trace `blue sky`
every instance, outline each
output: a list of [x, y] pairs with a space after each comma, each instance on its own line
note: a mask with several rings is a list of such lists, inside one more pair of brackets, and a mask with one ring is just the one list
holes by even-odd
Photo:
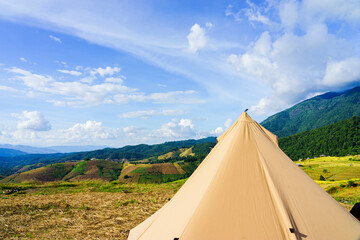
[[0, 119], [0, 143], [21, 144], [37, 146], [72, 145], [105, 145], [114, 147], [142, 143], [158, 143], [166, 141], [219, 135], [228, 128], [246, 107], [254, 120], [261, 121], [273, 114], [312, 96], [329, 91], [340, 91], [359, 85], [360, 75], [360, 4], [359, 0], [251, 1], [44, 1], [0, 1]]

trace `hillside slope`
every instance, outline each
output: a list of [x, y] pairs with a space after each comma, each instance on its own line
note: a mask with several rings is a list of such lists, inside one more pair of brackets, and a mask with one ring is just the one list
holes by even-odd
[[104, 180], [109, 181], [117, 179], [122, 169], [122, 163], [115, 162], [103, 160], [95, 160], [91, 161], [69, 162], [59, 163], [53, 164], [42, 167], [28, 171], [19, 173], [9, 176], [5, 178], [0, 181], [2, 183], [9, 183], [32, 182], [43, 182], [64, 181], [68, 181], [99, 180]]
[[322, 155], [339, 156], [344, 156], [349, 154], [354, 155], [360, 153], [360, 117], [353, 117], [350, 119], [345, 120], [319, 128], [297, 134], [287, 137], [279, 138], [279, 147], [293, 160], [315, 157]]
[[0, 174], [9, 175], [21, 170], [24, 166], [32, 168], [32, 165], [37, 164], [37, 165], [41, 164], [45, 165], [68, 161], [77, 161], [85, 159], [90, 159], [94, 158], [99, 159], [104, 159], [120, 161], [137, 161], [153, 157], [154, 159], [161, 155], [184, 148], [189, 148], [195, 146], [191, 153], [198, 154], [206, 154], [208, 153], [207, 149], [211, 146], [215, 145], [216, 141], [215, 136], [197, 140], [190, 139], [182, 141], [166, 142], [161, 144], [149, 145], [143, 144], [132, 146], [127, 146], [120, 148], [107, 148], [100, 150], [90, 151], [86, 152], [70, 153], [44, 154], [31, 154], [9, 157], [0, 157]]
[[357, 87], [350, 90], [340, 93], [329, 92], [304, 101], [290, 108], [271, 116], [262, 122], [261, 125], [278, 136], [279, 137], [289, 136], [298, 133], [317, 128], [343, 120], [351, 118], [353, 116], [360, 116], [360, 87]]

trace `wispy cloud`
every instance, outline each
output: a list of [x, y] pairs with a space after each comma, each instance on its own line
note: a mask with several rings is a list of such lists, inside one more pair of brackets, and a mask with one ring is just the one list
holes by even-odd
[[2, 91], [17, 92], [18, 90], [14, 88], [7, 86], [0, 85], [0, 90]]
[[61, 39], [52, 35], [49, 35], [49, 38], [54, 40], [55, 41], [59, 43], [62, 43]]
[[121, 68], [117, 67], [112, 67], [108, 66], [104, 68], [98, 67], [100, 68], [94, 68], [90, 71], [91, 75], [96, 76], [94, 75], [98, 74], [102, 77], [104, 77], [106, 75], [111, 76], [115, 74], [116, 73], [120, 72]]
[[[15, 74], [15, 79], [20, 80], [23, 85], [29, 88], [30, 91], [48, 94], [50, 98], [47, 101], [57, 106], [70, 106], [74, 107], [85, 106], [92, 106], [102, 104], [123, 104], [131, 101], [140, 102], [151, 102], [159, 104], [177, 104], [181, 103], [186, 104], [203, 103], [206, 102], [202, 99], [194, 97], [197, 92], [193, 90], [181, 91], [158, 92], [146, 94], [136, 89], [128, 87], [123, 83], [124, 76], [120, 77], [110, 77], [103, 80], [96, 84], [93, 84], [92, 81], [84, 81], [80, 82], [76, 80], [72, 81], [60, 81], [55, 79], [51, 76], [42, 74], [36, 74], [20, 68], [13, 67], [8, 69], [8, 72]], [[113, 68], [111, 71], [99, 73], [102, 76], [111, 75], [119, 71], [120, 68]], [[66, 74], [79, 75], [76, 73], [72, 73], [73, 71], [64, 70]], [[10, 90], [10, 88], [3, 87], [3, 90]]]
[[121, 118], [140, 118], [145, 119], [149, 117], [156, 116], [171, 116], [182, 115], [186, 113], [185, 111], [176, 109], [177, 110], [172, 110], [169, 109], [165, 110], [151, 110], [139, 111], [129, 112], [123, 113], [118, 116]]
[[56, 70], [59, 72], [72, 75], [75, 76], [80, 76], [82, 73], [78, 71], [72, 70]]

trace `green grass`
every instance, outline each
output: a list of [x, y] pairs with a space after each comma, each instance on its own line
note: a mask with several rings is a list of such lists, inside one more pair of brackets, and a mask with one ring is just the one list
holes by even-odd
[[300, 162], [298, 161], [295, 162], [304, 166], [300, 167], [314, 180], [319, 180], [321, 175], [326, 179], [324, 180], [333, 181], [338, 181], [356, 178], [360, 178], [360, 161], [351, 161], [355, 157], [349, 156], [343, 157], [323, 157], [305, 160]]
[[98, 170], [99, 176], [100, 176], [104, 179], [108, 179], [111, 181], [118, 179], [118, 178], [121, 173], [122, 167], [123, 169], [123, 163], [104, 161], [106, 160], [99, 160], [98, 165], [97, 164]]
[[16, 196], [18, 194], [6, 195], [1, 192], [7, 189], [17, 188], [25, 194], [30, 195], [49, 195], [53, 194], [64, 193], [68, 194], [82, 192], [130, 192], [137, 193], [160, 192], [168, 189], [176, 191], [185, 183], [186, 179], [182, 179], [177, 181], [159, 184], [155, 183], [142, 184], [130, 183], [122, 183], [117, 181], [113, 181], [109, 183], [102, 181], [89, 181], [71, 182], [73, 183], [65, 182], [37, 183], [4, 183], [0, 184], [0, 197], [5, 198]]
[[50, 176], [51, 178], [60, 180], [61, 179], [68, 173], [73, 169], [73, 167], [69, 165], [65, 165], [64, 163], [56, 163], [58, 164], [53, 164], [48, 167], [48, 168], [52, 168], [53, 170], [54, 171], [50, 172]]
[[[346, 206], [351, 207], [355, 203], [360, 201], [360, 161], [353, 161], [359, 157], [355, 156], [346, 156], [344, 157], [323, 157], [303, 160], [302, 162], [297, 161], [294, 163], [302, 164], [301, 169], [303, 170], [323, 188], [336, 200]], [[326, 180], [320, 181], [321, 174]]]
[[147, 167], [139, 167], [137, 168], [130, 173], [134, 173], [145, 174], [146, 172]]
[[184, 174], [148, 174], [146, 175], [141, 175], [138, 182], [141, 183], [165, 183], [174, 181], [179, 180], [184, 178]]
[[72, 170], [72, 172], [77, 172], [75, 173], [83, 174], [85, 170], [86, 166], [86, 161], [81, 161], [83, 162], [79, 162]]

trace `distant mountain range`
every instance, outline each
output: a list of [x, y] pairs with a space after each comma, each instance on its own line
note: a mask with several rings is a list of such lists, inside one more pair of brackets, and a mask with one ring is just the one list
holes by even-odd
[[[26, 167], [27, 170], [53, 163], [58, 163], [68, 161], [79, 161], [79, 160], [96, 158], [97, 159], [106, 159], [114, 161], [120, 161], [124, 162], [129, 161], [137, 161], [149, 158], [155, 158], [158, 156], [183, 148], [194, 146], [193, 152], [201, 156], [206, 155], [209, 151], [209, 147], [214, 146], [216, 142], [215, 136], [202, 139], [196, 140], [191, 139], [182, 141], [166, 142], [161, 144], [149, 145], [143, 144], [132, 146], [127, 146], [120, 148], [107, 148], [99, 150], [81, 152], [69, 153], [41, 154], [32, 154], [2, 157], [0, 155], [0, 175], [6, 176], [16, 172]], [[164, 160], [160, 162], [166, 161]]]
[[[189, 177], [209, 152], [215, 144], [216, 138], [211, 137], [206, 139], [170, 142], [154, 145], [143, 145], [129, 146], [118, 149], [106, 149], [88, 152], [72, 154], [51, 154], [43, 155], [35, 154], [15, 157], [13, 158], [0, 158], [0, 163], [7, 167], [7, 171], [2, 177], [0, 183], [37, 182], [65, 181], [104, 180], [108, 181], [117, 180], [124, 182], [155, 183], [167, 182]], [[128, 158], [117, 159], [119, 156]], [[7, 166], [4, 160], [8, 159]], [[13, 168], [11, 164], [16, 164]], [[94, 157], [99, 156], [100, 159]], [[16, 160], [12, 162], [8, 160]]]
[[360, 87], [356, 87], [341, 93], [330, 92], [308, 99], [290, 108], [269, 117], [260, 124], [275, 134], [279, 137], [289, 136], [294, 134], [317, 128], [343, 120], [351, 118], [353, 116], [360, 116]]
[[[24, 145], [23, 145], [22, 145], [0, 144], [0, 148], [5, 149], [9, 149], [16, 150], [29, 154], [41, 154], [62, 153], [67, 153], [85, 151], [91, 151], [93, 150], [106, 148], [106, 146], [95, 146], [91, 145], [85, 146], [61, 146], [41, 147], [35, 147]], [[0, 152], [0, 156], [6, 156], [1, 154], [1, 150]]]
[[4, 148], [0, 148], [0, 157], [9, 157], [23, 155], [28, 154], [25, 152], [21, 151], [12, 149]]

